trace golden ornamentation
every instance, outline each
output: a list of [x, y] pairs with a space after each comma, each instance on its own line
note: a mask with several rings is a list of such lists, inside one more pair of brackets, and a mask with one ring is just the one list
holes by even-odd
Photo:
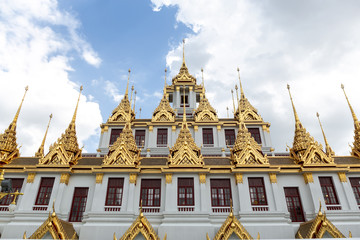
[[127, 121], [127, 118], [130, 113], [131, 117], [131, 120], [134, 119], [135, 115], [134, 111], [131, 108], [131, 104], [129, 100], [128, 91], [130, 74], [131, 70], [129, 69], [128, 79], [127, 84], [126, 90], [123, 98], [120, 103], [113, 111], [111, 116], [109, 117], [108, 122], [123, 122]]
[[303, 173], [304, 180], [306, 184], [311, 183], [313, 183], [314, 182], [312, 173], [310, 172], [305, 172], [307, 173]]
[[253, 107], [245, 96], [242, 86], [240, 76], [239, 68], [237, 68], [240, 86], [241, 95], [240, 96], [240, 101], [238, 98], [238, 107], [234, 114], [235, 119], [240, 120], [240, 115], [242, 115], [243, 119], [246, 121], [259, 121], [263, 122], [263, 120], [259, 114], [257, 109]]
[[137, 185], [136, 184], [137, 178], [137, 174], [135, 173], [130, 173], [129, 176], [129, 183]]
[[198, 131], [198, 126], [194, 126], [194, 130], [195, 132]]
[[277, 183], [277, 178], [276, 173], [269, 173], [270, 182], [273, 183]]
[[68, 127], [58, 140], [53, 144], [49, 148], [48, 154], [44, 157], [39, 159], [39, 165], [76, 165], [78, 161], [81, 157], [82, 149], [80, 149], [78, 144], [76, 132], [76, 128], [75, 124], [77, 113], [79, 103], [81, 94], [83, 87], [81, 86], [75, 110], [73, 116], [72, 120]]
[[152, 132], [153, 130], [153, 126], [149, 126], [149, 132]]
[[[30, 239], [42, 239], [46, 235], [44, 234], [50, 233], [53, 239], [79, 239], [79, 238], [73, 226], [73, 224], [63, 220], [59, 219], [55, 212], [54, 207], [53, 208], [53, 212], [51, 215], [50, 212], [48, 217], [44, 222], [29, 238]], [[26, 237], [25, 233], [23, 237]]]
[[360, 157], [360, 123], [357, 118], [353, 109], [345, 92], [343, 83], [342, 85], [341, 83], [341, 88], [342, 88], [348, 104], [353, 118], [354, 124], [354, 140], [352, 149], [351, 154], [353, 156]]
[[171, 184], [172, 182], [172, 175], [174, 174], [170, 173], [166, 173], [168, 174], [165, 174], [166, 182], [167, 184]]
[[213, 240], [227, 240], [234, 234], [241, 239], [253, 239], [252, 237], [243, 226], [238, 219], [234, 216], [233, 212], [232, 203], [231, 206], [231, 210], [229, 215], [216, 234]]
[[301, 164], [304, 166], [322, 165], [327, 164], [325, 165], [334, 164], [334, 160], [330, 153], [326, 154], [323, 150], [321, 145], [317, 142], [310, 135], [303, 126], [298, 117], [292, 98], [290, 91], [290, 87], [291, 86], [287, 85], [288, 90], [293, 109], [294, 114], [295, 118], [295, 134], [292, 148], [290, 148], [290, 156], [294, 159], [296, 163]]
[[339, 178], [340, 182], [347, 182], [347, 180], [346, 173], [344, 172], [339, 172], [337, 173]]
[[9, 163], [14, 159], [20, 156], [19, 149], [17, 148], [16, 135], [16, 128], [17, 122], [24, 99], [28, 90], [28, 86], [25, 87], [25, 92], [23, 96], [22, 100], [13, 120], [9, 126], [2, 135], [1, 133], [0, 136], [0, 165]]
[[270, 133], [269, 125], [264, 125], [266, 124], [262, 125], [263, 130], [269, 133]]
[[327, 139], [324, 132], [319, 116], [319, 113], [316, 113], [317, 119], [318, 117], [319, 125], [320, 125], [324, 140], [325, 144], [326, 155], [327, 154], [329, 156], [335, 156], [335, 152], [332, 149], [328, 143]]
[[326, 238], [329, 236], [324, 236], [325, 233], [329, 234], [333, 238], [345, 238], [345, 236], [332, 224], [330, 220], [327, 219], [326, 214], [321, 212], [321, 203], [319, 209], [317, 216], [313, 219], [309, 221], [300, 224], [300, 226], [297, 232], [295, 237], [298, 239], [311, 239], [327, 237]]
[[176, 125], [173, 125], [172, 128], [172, 132], [175, 132], [176, 130]]
[[60, 183], [66, 183], [64, 184], [68, 185], [70, 177], [70, 174], [68, 173], [62, 173], [60, 177]]
[[52, 117], [52, 113], [51, 115], [50, 113], [49, 120], [46, 130], [42, 143], [38, 150], [35, 154], [35, 157], [43, 158], [44, 156], [44, 148], [45, 142], [49, 127]]
[[184, 43], [184, 40], [183, 43], [183, 58], [182, 65], [179, 72], [172, 80], [173, 85], [178, 85], [191, 84], [195, 85], [196, 83], [196, 78], [191, 75], [188, 71], [188, 69], [185, 62]]
[[161, 100], [159, 105], [155, 110], [152, 116], [152, 122], [174, 122], [175, 120], [175, 112], [170, 105], [165, 93], [163, 97]]
[[27, 179], [27, 183], [33, 183], [36, 175], [36, 173], [28, 173]]
[[[177, 139], [173, 147], [169, 151], [169, 155], [168, 162], [170, 167], [203, 167], [204, 163], [200, 148], [196, 144], [192, 136], [187, 124], [186, 119], [186, 114], [183, 115], [183, 120], [181, 129]], [[185, 103], [184, 105], [184, 113], [185, 113]]]
[[147, 219], [144, 215], [142, 211], [142, 207], [140, 207], [140, 213], [139, 215], [132, 224], [122, 237], [118, 240], [133, 240], [139, 235], [137, 234], [142, 234], [144, 238], [144, 239], [149, 240], [160, 240], [160, 239], [151, 225]]
[[242, 184], [243, 182], [243, 177], [242, 173], [235, 173], [235, 179], [237, 184]]
[[96, 184], [102, 184], [104, 174], [102, 173], [97, 173], [96, 176]]
[[204, 173], [199, 173], [199, 183], [201, 184], [205, 184], [206, 182], [206, 174]]
[[269, 164], [267, 157], [267, 155], [262, 153], [260, 145], [255, 141], [251, 134], [246, 127], [241, 114], [238, 132], [235, 143], [233, 148], [230, 147], [231, 159], [236, 166], [237, 167], [252, 165], [259, 165], [268, 166]]

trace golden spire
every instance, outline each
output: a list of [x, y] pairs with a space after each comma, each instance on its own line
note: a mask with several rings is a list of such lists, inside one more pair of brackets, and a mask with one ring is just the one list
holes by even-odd
[[245, 97], [242, 85], [240, 77], [240, 70], [241, 69], [237, 68], [239, 81], [240, 87], [240, 91], [241, 95], [240, 96], [241, 98], [245, 98]]
[[128, 95], [128, 91], [129, 81], [131, 69], [129, 67], [128, 74], [127, 87], [126, 88], [125, 95]]
[[132, 102], [133, 94], [134, 88], [133, 84], [131, 88], [131, 92], [130, 105]]
[[227, 118], [229, 118], [229, 109], [230, 108], [226, 107], [227, 113]]
[[183, 126], [185, 123], [185, 127], [187, 128], [186, 117], [186, 111], [185, 104], [186, 106], [185, 101], [185, 84], [183, 87]]
[[76, 106], [72, 120], [70, 125], [72, 125], [75, 129], [75, 124], [77, 113], [79, 103], [82, 90], [83, 90], [83, 86], [81, 84], [79, 94]]
[[164, 90], [164, 95], [166, 95], [167, 79], [167, 70], [165, 67], [165, 77]]
[[185, 48], [184, 47], [185, 43], [185, 39], [183, 39], [183, 64], [182, 62], [183, 66], [186, 66], [185, 61]]
[[20, 111], [22, 107], [22, 105], [24, 101], [26, 94], [28, 90], [28, 86], [25, 87], [25, 92], [22, 99], [21, 103], [18, 109], [12, 122], [9, 127], [10, 130], [16, 131], [16, 126]]
[[41, 144], [41, 145], [38, 150], [35, 154], [35, 157], [44, 157], [44, 146], [45, 142], [49, 127], [51, 120], [53, 115], [51, 114], [50, 113], [49, 120], [46, 130], [43, 140]]
[[141, 118], [141, 111], [142, 109], [140, 107], [139, 112], [139, 118]]
[[135, 108], [136, 98], [137, 91], [135, 89], [134, 96], [135, 94], [134, 99], [133, 108], [133, 112], [135, 112]]
[[347, 101], [352, 115], [354, 122], [356, 128], [356, 122], [357, 124], [358, 120], [353, 109], [351, 105], [344, 89], [344, 85], [342, 84], [341, 83], [341, 88], [342, 88]]
[[[167, 70], [165, 67], [165, 76], [164, 93], [162, 98], [158, 106], [153, 113], [152, 120], [150, 121], [155, 122], [174, 122], [175, 120], [175, 113], [170, 104], [167, 97], [166, 90], [166, 76]], [[141, 110], [140, 108], [140, 112], [141, 114]]]
[[295, 118], [295, 124], [296, 130], [299, 126], [301, 128], [302, 126], [296, 111], [293, 101], [290, 90], [290, 86], [291, 85], [287, 84], [287, 87], [289, 94], [292, 105]]
[[323, 129], [319, 116], [319, 114], [317, 111], [316, 115], [318, 119], [324, 139], [326, 152], [329, 155], [335, 156], [333, 155], [335, 155], [333, 151], [328, 143], [328, 142]]
[[233, 106], [234, 112], [233, 110], [234, 114], [236, 110], [234, 99], [233, 90], [231, 89], [232, 98], [233, 102]]
[[237, 99], [238, 104], [240, 105], [239, 102], [238, 87], [236, 84], [235, 87]]

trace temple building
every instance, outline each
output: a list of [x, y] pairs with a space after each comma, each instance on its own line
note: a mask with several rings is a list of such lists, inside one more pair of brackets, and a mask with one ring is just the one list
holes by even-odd
[[347, 103], [354, 120], [354, 141], [350, 156], [336, 156], [327, 140], [319, 118], [319, 123], [324, 137], [325, 147], [318, 143], [308, 132], [300, 120], [301, 114], [296, 111], [296, 98], [292, 98], [289, 85], [289, 111], [291, 105], [294, 116], [294, 141], [288, 153], [277, 154], [272, 147], [269, 122], [264, 121], [257, 110], [249, 101], [243, 88], [238, 70], [239, 86], [233, 95], [234, 115], [226, 118], [220, 118], [206, 96], [204, 79], [197, 79], [189, 73], [183, 52], [183, 60], [179, 72], [168, 86], [166, 77], [162, 97], [150, 119], [138, 119], [135, 113], [135, 97], [128, 81], [123, 99], [114, 109], [107, 121], [101, 124], [101, 135], [96, 153], [83, 153], [78, 143], [76, 131], [76, 119], [81, 88], [73, 116], [67, 129], [48, 149], [44, 149], [47, 130], [38, 150], [33, 156], [22, 156], [16, 143], [17, 120], [21, 115], [22, 100], [13, 120], [0, 136], [0, 169], [4, 170], [4, 179], [12, 179], [12, 190], [25, 194], [17, 197], [15, 211], [8, 211], [13, 196], [3, 197], [0, 201], [0, 238], [11, 239], [147, 239], [186, 239], [193, 240], [325, 238], [335, 238], [360, 237], [360, 124], [342, 85]]

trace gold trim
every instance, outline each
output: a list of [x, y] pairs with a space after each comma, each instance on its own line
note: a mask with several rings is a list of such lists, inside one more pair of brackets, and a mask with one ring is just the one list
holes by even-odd
[[347, 182], [347, 180], [346, 173], [344, 172], [339, 172], [337, 173], [339, 178], [340, 182]]
[[137, 179], [137, 175], [139, 174], [134, 173], [130, 173], [129, 176], [129, 183], [131, 184], [135, 184], [136, 186]]
[[172, 128], [172, 132], [175, 132], [176, 130], [176, 125], [173, 125]]
[[197, 132], [198, 130], [198, 126], [194, 126], [194, 131]]
[[270, 182], [273, 183], [277, 183], [277, 178], [276, 173], [269, 173]]
[[64, 184], [68, 185], [70, 177], [70, 174], [68, 173], [62, 173], [60, 177], [60, 183], [66, 183]]
[[153, 126], [150, 125], [149, 128], [149, 132], [152, 132], [153, 130]]
[[206, 182], [206, 174], [204, 173], [199, 173], [199, 183], [201, 184], [205, 184]]
[[306, 184], [310, 183], [314, 183], [313, 176], [311, 172], [305, 172], [307, 173], [303, 173], [304, 180]]
[[243, 182], [243, 177], [242, 173], [235, 173], [235, 179], [237, 184], [242, 184]]
[[166, 181], [167, 184], [171, 184], [172, 182], [172, 175], [174, 174], [170, 173], [166, 173], [165, 175]]
[[102, 184], [104, 174], [102, 173], [97, 173], [96, 176], [96, 181], [95, 179], [96, 184]]
[[36, 175], [36, 173], [28, 173], [27, 179], [27, 183], [33, 183]]

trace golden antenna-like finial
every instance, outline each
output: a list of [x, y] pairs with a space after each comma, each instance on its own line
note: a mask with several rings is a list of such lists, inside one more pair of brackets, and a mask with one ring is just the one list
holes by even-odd
[[134, 97], [133, 110], [135, 113], [135, 109], [136, 97], [137, 91], [135, 90], [134, 94], [135, 96]]
[[139, 120], [141, 117], [141, 113], [142, 109], [140, 107], [139, 112]]
[[319, 114], [317, 111], [316, 115], [318, 119], [320, 125], [324, 140], [325, 144], [326, 153], [330, 155], [333, 155], [333, 152], [329, 144], [328, 143], [328, 142], [323, 129], [319, 116]]
[[234, 99], [233, 90], [231, 89], [232, 98], [233, 102], [233, 106], [234, 112], [233, 110], [234, 114], [236, 110], [235, 105]]
[[117, 240], [115, 232], [114, 231], [113, 240]]
[[295, 108], [291, 94], [290, 90], [290, 86], [291, 85], [287, 84], [287, 87], [289, 94], [292, 105], [295, 118], [295, 123], [297, 127], [298, 123], [300, 123], [300, 121]]
[[240, 76], [240, 71], [239, 67], [237, 68], [239, 81], [240, 87], [240, 92], [241, 96], [240, 94], [241, 99], [244, 98], [245, 98], [245, 97], [241, 81]]
[[164, 90], [164, 95], [166, 95], [167, 79], [167, 70], [165, 67], [165, 77]]
[[132, 84], [131, 91], [130, 104], [131, 105], [132, 104], [132, 100], [133, 96], [134, 87]]
[[356, 128], [356, 122], [357, 124], [358, 120], [353, 109], [351, 105], [344, 89], [344, 85], [342, 84], [341, 83], [341, 88], [342, 88], [347, 101], [352, 115], [354, 122]]
[[16, 113], [11, 125], [11, 130], [15, 131], [16, 129], [16, 125], [20, 112], [21, 108], [25, 98], [26, 94], [28, 90], [28, 86], [25, 87], [25, 92], [22, 99], [21, 103]]
[[203, 86], [202, 92], [203, 96], [201, 97], [205, 97], [205, 90], [204, 81], [203, 68], [201, 68], [202, 78], [202, 88]]
[[260, 233], [258, 231], [257, 240], [260, 240]]
[[76, 106], [73, 117], [71, 123], [72, 124], [74, 125], [75, 124], [77, 112], [80, 99], [81, 93], [83, 89], [83, 87], [81, 84], [79, 94]]
[[26, 230], [23, 235], [23, 239], [27, 239], [26, 232]]
[[226, 107], [227, 113], [227, 118], [229, 118], [229, 107]]
[[128, 96], [128, 89], [130, 76], [131, 70], [129, 67], [128, 73], [128, 77], [127, 84], [126, 88], [125, 95]]
[[43, 157], [44, 155], [44, 148], [45, 142], [47, 135], [51, 120], [53, 115], [51, 114], [50, 114], [48, 123], [45, 133], [43, 140], [41, 144], [41, 145], [38, 150], [35, 154], [35, 157]]
[[238, 87], [239, 86], [235, 85], [236, 94], [237, 98], [237, 102], [239, 103], [239, 98], [238, 91]]
[[233, 202], [231, 197], [230, 200], [230, 216], [233, 216]]
[[318, 214], [321, 215], [322, 215], [322, 210], [321, 212], [322, 208], [321, 200], [319, 198], [319, 207]]
[[183, 87], [183, 123], [186, 123], [186, 111], [185, 104], [186, 106], [185, 102], [185, 98], [186, 100], [185, 95], [185, 84]]
[[185, 39], [183, 39], [183, 63], [181, 64], [186, 65], [185, 62], [185, 52], [184, 47], [185, 43]]
[[349, 233], [349, 238], [352, 238], [352, 234], [350, 230]]

